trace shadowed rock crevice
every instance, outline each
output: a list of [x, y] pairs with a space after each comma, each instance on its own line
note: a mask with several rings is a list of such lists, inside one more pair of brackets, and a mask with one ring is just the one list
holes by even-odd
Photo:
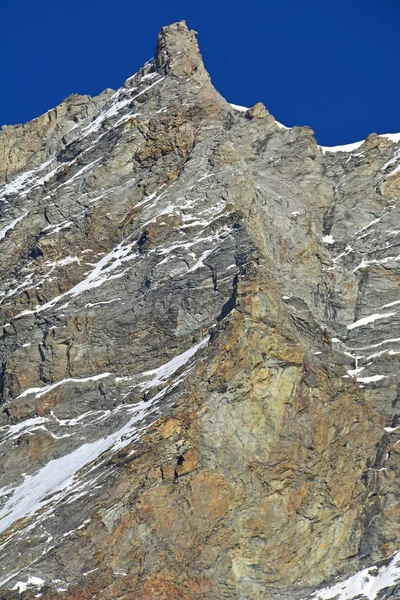
[[216, 317], [217, 322], [219, 322], [226, 318], [236, 306], [238, 290], [238, 276], [236, 275], [233, 281], [232, 286], [233, 289], [232, 294], [228, 301], [223, 305], [220, 314]]

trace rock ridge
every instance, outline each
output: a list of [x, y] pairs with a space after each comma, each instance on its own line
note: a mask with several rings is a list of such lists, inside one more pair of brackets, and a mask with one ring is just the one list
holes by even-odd
[[261, 102], [247, 110], [228, 103], [217, 93], [203, 64], [195, 36], [182, 21], [160, 30], [155, 56], [117, 90], [107, 90], [95, 98], [74, 95], [38, 119], [0, 131], [1, 404], [0, 409], [0, 589], [3, 600], [57, 599], [236, 600], [383, 600], [399, 593], [400, 516], [398, 509], [398, 358], [400, 353], [399, 286], [399, 140], [372, 135], [358, 148], [320, 149], [309, 127], [281, 127]]

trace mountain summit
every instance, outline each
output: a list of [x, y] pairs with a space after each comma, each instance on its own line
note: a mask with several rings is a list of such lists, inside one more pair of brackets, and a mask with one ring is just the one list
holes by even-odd
[[400, 597], [399, 429], [399, 377], [400, 335], [399, 264], [400, 135], [370, 136], [364, 143], [333, 149], [319, 147], [309, 127], [282, 127], [260, 102], [250, 109], [228, 104], [215, 90], [204, 67], [194, 33], [182, 22], [161, 29], [154, 57], [116, 91], [108, 89], [96, 97], [72, 95], [55, 109], [24, 125], [5, 127], [0, 131], [1, 363], [0, 595], [2, 599], [129, 600], [381, 600]]

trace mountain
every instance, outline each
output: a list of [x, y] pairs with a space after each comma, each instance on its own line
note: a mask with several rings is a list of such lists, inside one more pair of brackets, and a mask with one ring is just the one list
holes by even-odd
[[320, 148], [310, 127], [284, 128], [260, 103], [249, 109], [228, 104], [215, 90], [204, 67], [194, 34], [182, 21], [160, 30], [155, 56], [117, 91], [107, 89], [97, 97], [72, 95], [53, 110], [27, 124], [3, 128], [0, 134], [1, 392], [0, 586], [2, 599], [137, 600], [338, 600], [400, 598], [400, 514], [398, 473], [400, 466], [399, 358], [400, 348], [399, 251], [400, 135], [371, 135], [362, 143], [340, 148]]

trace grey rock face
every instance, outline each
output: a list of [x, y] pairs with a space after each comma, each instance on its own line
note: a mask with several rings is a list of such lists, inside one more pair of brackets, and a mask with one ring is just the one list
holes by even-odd
[[96, 98], [72, 96], [51, 112], [25, 125], [3, 128], [0, 134], [0, 255], [2, 339], [0, 471], [1, 587], [3, 598], [110, 598], [258, 599], [396, 597], [400, 570], [396, 565], [400, 543], [398, 500], [398, 358], [400, 350], [399, 298], [399, 145], [387, 137], [372, 135], [355, 151], [323, 152], [307, 127], [282, 128], [260, 103], [245, 112], [231, 106], [215, 91], [201, 60], [195, 36], [183, 22], [161, 29], [154, 58], [115, 92], [108, 89]]

